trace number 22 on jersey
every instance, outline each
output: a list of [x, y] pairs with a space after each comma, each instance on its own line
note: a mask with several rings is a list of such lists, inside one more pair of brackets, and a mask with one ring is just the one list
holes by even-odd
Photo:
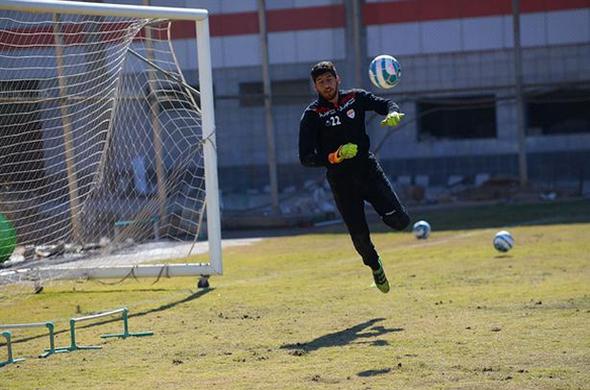
[[326, 122], [326, 127], [335, 126], [341, 125], [341, 122], [339, 116], [330, 116]]

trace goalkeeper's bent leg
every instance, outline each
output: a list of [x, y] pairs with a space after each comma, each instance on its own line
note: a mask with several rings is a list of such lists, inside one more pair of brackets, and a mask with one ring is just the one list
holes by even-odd
[[382, 218], [383, 222], [394, 229], [400, 231], [405, 229], [410, 223], [410, 218], [409, 216], [403, 207], [401, 207], [400, 210], [394, 210], [383, 215]]
[[394, 229], [400, 231], [405, 229], [410, 223], [410, 218], [405, 207], [401, 203], [394, 189], [377, 160], [370, 160], [370, 166], [367, 189], [367, 199], [373, 206], [382, 219], [385, 224]]

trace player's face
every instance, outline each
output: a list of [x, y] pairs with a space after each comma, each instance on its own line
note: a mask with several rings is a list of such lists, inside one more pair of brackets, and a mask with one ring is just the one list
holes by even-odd
[[337, 97], [338, 89], [340, 81], [338, 76], [335, 76], [328, 72], [326, 72], [315, 79], [314, 85], [317, 92], [325, 99], [329, 101], [333, 100]]

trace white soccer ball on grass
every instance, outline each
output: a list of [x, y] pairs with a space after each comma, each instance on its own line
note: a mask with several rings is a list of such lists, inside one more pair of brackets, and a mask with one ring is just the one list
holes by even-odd
[[503, 253], [507, 252], [513, 248], [514, 244], [514, 240], [512, 236], [508, 231], [503, 230], [496, 233], [493, 240], [493, 244], [495, 249]]
[[420, 220], [413, 225], [413, 229], [412, 230], [414, 234], [417, 239], [427, 239], [429, 236], [431, 231], [431, 227], [429, 223], [423, 220]]

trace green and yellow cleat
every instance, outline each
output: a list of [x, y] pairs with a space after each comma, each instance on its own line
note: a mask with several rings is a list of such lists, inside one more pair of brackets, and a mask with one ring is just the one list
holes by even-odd
[[375, 271], [372, 272], [374, 280], [376, 286], [382, 293], [386, 293], [390, 290], [390, 286], [386, 276], [380, 259], [378, 260], [379, 264], [379, 269]]

